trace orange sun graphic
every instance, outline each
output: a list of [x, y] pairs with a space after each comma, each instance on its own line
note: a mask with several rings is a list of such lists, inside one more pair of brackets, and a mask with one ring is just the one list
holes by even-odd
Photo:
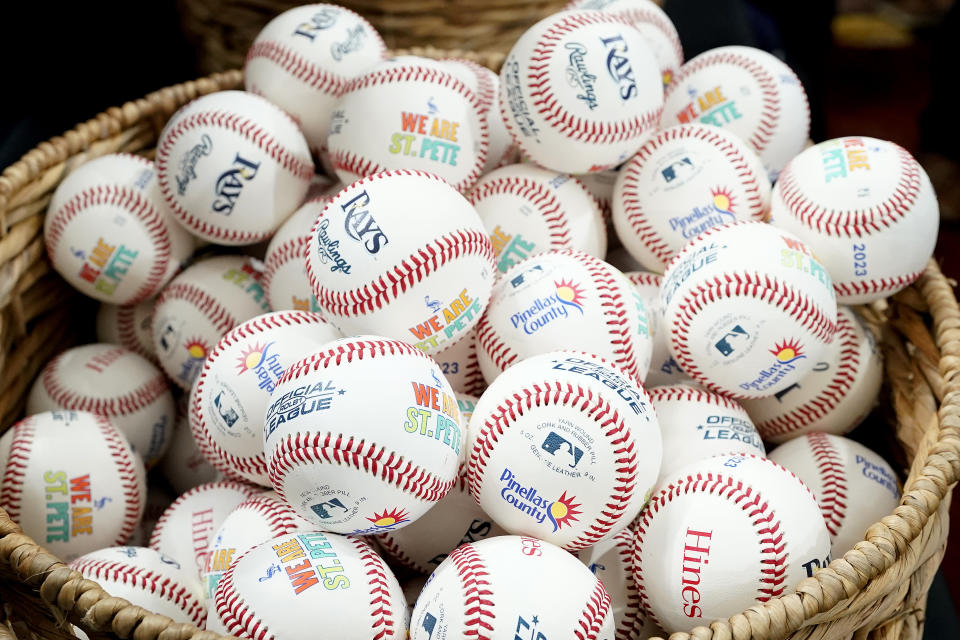
[[392, 510], [385, 510], [380, 514], [374, 513], [374, 517], [366, 519], [379, 528], [389, 528], [395, 525], [408, 521], [407, 512], [402, 509], [395, 508]]
[[711, 194], [713, 198], [713, 203], [715, 208], [722, 213], [733, 215], [735, 204], [732, 193], [728, 187], [717, 187], [711, 190]]
[[574, 306], [582, 312], [582, 303], [585, 299], [583, 289], [572, 281], [561, 281], [559, 282], [555, 281], [556, 295], [560, 302]]
[[769, 351], [776, 356], [777, 360], [782, 363], [788, 363], [800, 358], [806, 357], [803, 353], [799, 341], [795, 339], [781, 341], [781, 344], [775, 344], [775, 348]]
[[263, 344], [255, 344], [241, 354], [238, 360], [238, 369], [239, 373], [256, 368], [263, 360], [265, 348]]
[[574, 502], [575, 496], [567, 496], [565, 490], [558, 500], [550, 505], [548, 513], [548, 517], [553, 525], [554, 532], [566, 525], [578, 521], [577, 516], [583, 513], [577, 508], [582, 505]]
[[206, 357], [208, 352], [208, 346], [199, 338], [190, 339], [186, 344], [186, 349], [191, 357], [197, 359], [202, 359]]
[[670, 70], [666, 70], [662, 72], [662, 78], [663, 86], [666, 87], [672, 82], [673, 76], [672, 72]]

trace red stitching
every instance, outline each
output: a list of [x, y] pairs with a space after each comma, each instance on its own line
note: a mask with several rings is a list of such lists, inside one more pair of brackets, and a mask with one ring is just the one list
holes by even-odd
[[915, 282], [923, 274], [924, 268], [911, 274], [889, 278], [885, 278], [845, 282], [834, 281], [834, 287], [838, 295], [848, 297], [879, 293], [892, 294]]
[[759, 538], [762, 568], [756, 598], [759, 603], [783, 594], [787, 561], [786, 545], [780, 522], [774, 510], [762, 496], [760, 491], [745, 484], [737, 478], [727, 477], [721, 473], [707, 472], [680, 478], [653, 496], [638, 518], [634, 556], [634, 576], [640, 601], [649, 618], [659, 626], [663, 626], [651, 609], [643, 577], [642, 554], [645, 534], [649, 527], [652, 517], [676, 497], [693, 493], [706, 493], [727, 499], [740, 508], [750, 520]]
[[394, 561], [412, 570], [423, 573], [428, 573], [431, 571], [423, 567], [415, 561], [399, 547], [389, 533], [374, 534], [378, 543], [390, 557]]
[[759, 420], [754, 423], [763, 439], [770, 440], [804, 428], [826, 417], [846, 396], [855, 379], [860, 363], [860, 347], [857, 334], [853, 322], [841, 311], [838, 315], [838, 324], [836, 338], [838, 342], [839, 356], [838, 364], [830, 381], [816, 395], [787, 413], [763, 420]]
[[449, 62], [459, 64], [469, 69], [477, 80], [477, 88], [475, 92], [478, 103], [482, 111], [486, 112], [492, 107], [496, 94], [496, 86], [488, 73], [492, 73], [489, 69], [473, 61], [463, 58], [450, 57], [437, 60], [440, 62]]
[[659, 288], [662, 286], [663, 276], [658, 274], [638, 271], [633, 272], [624, 272], [624, 275], [636, 286], [647, 286]]
[[550, 405], [571, 406], [596, 422], [613, 449], [616, 478], [607, 502], [603, 505], [600, 515], [575, 539], [562, 547], [574, 551], [593, 545], [619, 524], [634, 495], [638, 467], [635, 438], [618, 411], [601, 396], [588, 389], [567, 382], [553, 381], [534, 382], [514, 391], [492, 410], [482, 426], [473, 425], [470, 429], [477, 428], [477, 434], [468, 459], [470, 492], [479, 497], [485, 476], [488, 459], [503, 433], [530, 408]]
[[719, 394], [684, 385], [669, 385], [667, 386], [653, 387], [646, 390], [652, 402], [683, 402], [687, 401], [707, 403], [741, 413], [745, 413], [744, 407], [734, 400]]
[[162, 514], [155, 525], [148, 544], [149, 548], [159, 551], [164, 528], [169, 519], [177, 512], [177, 508], [198, 494], [220, 490], [232, 490], [245, 495], [251, 500], [261, 489], [242, 482], [223, 480], [198, 485], [179, 496]]
[[268, 299], [271, 299], [270, 287], [273, 278], [278, 270], [287, 263], [296, 260], [306, 261], [310, 240], [309, 236], [299, 236], [283, 243], [266, 256], [264, 272], [262, 278], [262, 285]]
[[[646, 161], [666, 143], [680, 139], [696, 139], [706, 142], [723, 153], [727, 160], [727, 166], [735, 171], [745, 192], [749, 210], [737, 218], [764, 221], [766, 214], [757, 176], [738, 147], [731, 143], [727, 137], [717, 132], [716, 128], [696, 124], [674, 126], [659, 132], [653, 137], [648, 139], [624, 168], [621, 201], [627, 223], [644, 246], [664, 264], [668, 264], [675, 253], [665, 241], [660, 231], [653, 227], [643, 205], [644, 196], [639, 191], [639, 180]], [[657, 212], [653, 212], [652, 218], [659, 219]]]
[[843, 458], [833, 445], [828, 435], [821, 432], [812, 432], [805, 435], [815, 461], [822, 487], [818, 502], [829, 532], [832, 537], [836, 536], [842, 526], [845, 517], [847, 494], [847, 488]]
[[709, 51], [696, 57], [680, 67], [673, 81], [666, 89], [665, 103], [688, 77], [701, 70], [712, 65], [727, 64], [742, 68], [748, 72], [758, 84], [762, 105], [758, 125], [747, 140], [759, 155], [768, 145], [777, 127], [781, 112], [779, 91], [774, 77], [761, 65], [749, 57], [726, 50], [714, 53]]
[[578, 623], [580, 628], [572, 630], [578, 640], [595, 640], [598, 636], [603, 621], [609, 611], [610, 603], [610, 598], [600, 580], [594, 577], [595, 586], [581, 613]]
[[155, 255], [153, 262], [145, 280], [131, 297], [123, 302], [127, 304], [136, 304], [156, 294], [166, 275], [170, 259], [170, 237], [162, 215], [154, 206], [152, 202], [136, 190], [120, 185], [98, 185], [77, 193], [59, 208], [48, 216], [45, 237], [50, 262], [56, 265], [55, 254], [63, 233], [71, 221], [84, 211], [94, 206], [107, 205], [122, 209], [140, 222], [149, 237]]
[[463, 637], [472, 639], [487, 640], [492, 636], [494, 630], [492, 623], [495, 618], [493, 592], [488, 569], [472, 543], [460, 546], [451, 552], [448, 557], [455, 568], [463, 589], [464, 605]]
[[140, 342], [139, 335], [137, 330], [136, 313], [136, 306], [132, 305], [128, 306], [116, 306], [116, 327], [119, 340], [122, 346], [146, 358], [152, 362], [156, 362], [156, 355]]
[[12, 521], [18, 521], [20, 517], [20, 508], [26, 470], [29, 463], [36, 434], [36, 425], [34, 416], [28, 416], [12, 426], [13, 434], [7, 461], [7, 466], [3, 476], [2, 491], [0, 491], [0, 501]]
[[[180, 222], [196, 233], [210, 237], [235, 242], [255, 242], [269, 238], [272, 232], [249, 232], [222, 228], [197, 218], [178, 203], [168, 181], [167, 162], [171, 148], [179, 138], [189, 130], [201, 127], [219, 127], [233, 131], [268, 155], [279, 165], [304, 182], [310, 181], [316, 171], [311, 160], [298, 158], [295, 153], [284, 147], [266, 130], [244, 116], [219, 110], [192, 112], [172, 122], [173, 126], [164, 130], [156, 152], [156, 162], [158, 169], [158, 181], [163, 195], [168, 205]], [[289, 119], [287, 113], [277, 110]]]
[[650, 24], [654, 26], [666, 36], [672, 46], [675, 57], [682, 64], [684, 56], [680, 39], [675, 27], [661, 10], [655, 12], [653, 8], [641, 7], [633, 7], [614, 12], [621, 16], [630, 23], [634, 24], [638, 22]]
[[215, 298], [195, 285], [184, 282], [173, 282], [164, 289], [157, 299], [156, 309], [169, 300], [183, 300], [204, 314], [221, 334], [225, 333], [237, 325], [238, 323], [234, 316], [227, 311]]
[[388, 578], [389, 571], [380, 557], [367, 542], [353, 538], [347, 538], [359, 552], [369, 584], [370, 601], [372, 621], [373, 640], [377, 640], [394, 637], [394, 628], [395, 624]]
[[909, 213], [919, 197], [921, 185], [921, 167], [911, 154], [895, 143], [890, 142], [900, 158], [902, 170], [890, 196], [884, 201], [865, 209], [837, 209], [814, 202], [804, 190], [793, 171], [793, 161], [786, 166], [777, 181], [777, 188], [787, 209], [796, 219], [807, 227], [829, 236], [850, 237], [857, 238], [889, 228]]
[[560, 249], [573, 247], [568, 224], [568, 216], [562, 202], [545, 186], [531, 179], [507, 175], [502, 175], [484, 179], [467, 196], [471, 204], [475, 207], [485, 199], [495, 195], [510, 194], [518, 196], [537, 209], [547, 225], [550, 237], [549, 249]]
[[101, 433], [102, 437], [117, 468], [125, 502], [124, 517], [122, 527], [113, 544], [116, 546], [123, 545], [133, 533], [140, 521], [144, 506], [143, 497], [135, 463], [137, 459], [125, 439], [120, 436], [119, 432], [106, 417], [94, 414], [95, 418]]
[[237, 506], [232, 513], [243, 510], [248, 511], [264, 516], [264, 521], [273, 536], [287, 535], [299, 532], [306, 521], [299, 517], [293, 509], [281, 501], [266, 495], [256, 495]]
[[[41, 381], [43, 388], [57, 406], [65, 409], [89, 412], [110, 417], [129, 415], [152, 404], [165, 393], [169, 393], [169, 386], [163, 373], [159, 372], [138, 387], [123, 395], [111, 397], [95, 397], [72, 389], [63, 381], [59, 368], [63, 358], [70, 350], [58, 354], [44, 369], [41, 375]], [[125, 347], [118, 346], [103, 353], [102, 355], [121, 353], [126, 354], [133, 353]], [[105, 386], [100, 389], [105, 392], [113, 391], [113, 387]]]
[[622, 563], [625, 568], [626, 580], [625, 579], [626, 597], [625, 605], [621, 619], [615, 630], [615, 640], [632, 640], [640, 636], [646, 623], [640, 612], [640, 597], [633, 576], [634, 532], [631, 528], [627, 527], [615, 535], [612, 540]]
[[274, 636], [262, 621], [254, 613], [236, 590], [233, 578], [233, 572], [246, 555], [258, 548], [254, 547], [241, 554], [229, 567], [218, 584], [214, 597], [215, 610], [224, 626], [231, 635], [242, 636], [256, 640], [274, 640]]
[[112, 561], [81, 558], [70, 565], [72, 569], [78, 571], [86, 578], [93, 580], [110, 580], [147, 591], [151, 594], [168, 600], [186, 613], [195, 626], [203, 626], [206, 616], [206, 611], [203, 603], [183, 585], [167, 576], [155, 573], [149, 569]]
[[269, 40], [257, 40], [252, 44], [245, 59], [244, 71], [252, 59], [259, 58], [269, 60], [294, 77], [314, 89], [335, 96], [341, 96], [348, 80], [342, 76], [333, 73], [313, 63], [280, 42]]
[[266, 457], [261, 449], [254, 457], [240, 457], [225, 450], [215, 440], [206, 422], [203, 410], [203, 393], [208, 372], [226, 350], [243, 340], [255, 337], [266, 331], [297, 325], [327, 325], [326, 321], [318, 314], [295, 310], [289, 310], [256, 317], [235, 327], [222, 337], [208, 356], [196, 381], [191, 396], [192, 400], [190, 426], [195, 440], [203, 455], [215, 468], [226, 473], [231, 471], [265, 477], [267, 473]]

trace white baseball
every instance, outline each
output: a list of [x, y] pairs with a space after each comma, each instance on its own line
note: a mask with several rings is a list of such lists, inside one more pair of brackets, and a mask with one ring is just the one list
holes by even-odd
[[614, 627], [610, 598], [601, 582], [571, 554], [547, 542], [524, 536], [500, 536], [459, 547], [436, 569], [417, 600], [410, 622], [410, 640], [450, 640], [462, 638], [552, 638], [575, 637], [581, 640], [613, 640]]
[[140, 454], [148, 468], [157, 463], [170, 442], [175, 419], [175, 404], [166, 378], [159, 368], [142, 356], [121, 346], [96, 343], [67, 349], [48, 362], [33, 385], [28, 395], [26, 411], [28, 415], [58, 409], [85, 411], [109, 417], [113, 425], [125, 435], [136, 452]]
[[302, 203], [315, 169], [307, 145], [299, 128], [287, 114], [260, 96], [242, 91], [222, 91], [196, 98], [172, 115], [159, 137], [156, 155], [160, 189], [175, 218], [195, 236], [219, 245], [250, 245], [266, 239]]
[[183, 560], [145, 547], [123, 546], [102, 549], [83, 555], [70, 563], [70, 568], [80, 572], [86, 578], [95, 581], [112, 596], [124, 599], [151, 612], [166, 616], [175, 622], [190, 624], [203, 629], [206, 613], [199, 581], [189, 565], [185, 565]]
[[720, 455], [738, 453], [746, 453], [765, 456], [766, 452], [760, 436], [744, 408], [735, 401], [721, 395], [683, 384], [647, 388], [651, 404], [655, 410], [660, 427], [663, 445], [663, 461], [657, 481], [658, 485], [671, 478], [678, 469], [690, 463]]
[[661, 464], [661, 437], [656, 418], [646, 393], [629, 373], [596, 356], [568, 351], [557, 351], [527, 358], [507, 370], [493, 382], [476, 405], [466, 447], [470, 491], [482, 509], [509, 533], [533, 536], [575, 551], [610, 537], [627, 526], [640, 510], [654, 484]]
[[634, 574], [642, 606], [650, 618], [670, 634], [732, 616], [753, 605], [777, 597], [831, 559], [829, 534], [813, 494], [796, 476], [770, 460], [750, 454], [736, 454], [695, 462], [676, 471], [651, 498], [636, 527]]
[[384, 640], [404, 640], [407, 636], [409, 614], [398, 580], [369, 544], [359, 539], [318, 532], [311, 532], [276, 537], [249, 550], [235, 562], [220, 581], [215, 596], [215, 612], [228, 634], [245, 637], [281, 638], [288, 640], [309, 640], [317, 637], [318, 628], [324, 627], [337, 638], [378, 638]]
[[458, 405], [451, 388], [433, 359], [406, 343], [370, 336], [341, 339], [289, 367], [273, 391], [264, 426], [264, 447], [270, 480], [278, 494], [300, 515], [325, 530], [356, 535], [391, 530], [418, 519], [454, 486], [463, 444]]
[[0, 438], [0, 464], [4, 470], [0, 500], [0, 506], [27, 534], [52, 553], [66, 561], [105, 546], [122, 544], [132, 535], [141, 519], [145, 502], [145, 484], [143, 463], [124, 437], [108, 418], [85, 412], [55, 411], [32, 415], [20, 420]]
[[144, 510], [138, 526], [125, 543], [128, 546], [146, 546], [159, 519], [177, 497], [164, 483], [152, 483], [147, 486]]
[[665, 88], [670, 84], [684, 60], [681, 43], [676, 29], [669, 17], [658, 5], [649, 0], [575, 0], [567, 4], [566, 9], [586, 9], [601, 10], [621, 17], [640, 32], [654, 55], [659, 66], [663, 85]]
[[173, 220], [158, 188], [157, 169], [149, 159], [129, 154], [110, 154], [90, 161], [76, 168], [56, 187], [44, 219], [44, 239], [47, 252], [54, 269], [71, 285], [84, 294], [104, 302], [121, 305], [137, 304], [157, 294], [194, 250], [193, 238]]
[[748, 143], [759, 155], [772, 180], [794, 156], [802, 151], [808, 139], [810, 118], [808, 101], [803, 87], [796, 75], [788, 66], [771, 54], [759, 49], [743, 46], [725, 46], [706, 51], [686, 62], [680, 69], [666, 91], [661, 126], [668, 127], [676, 124], [696, 122], [726, 128]]
[[603, 584], [610, 598], [611, 610], [616, 627], [615, 636], [617, 640], [645, 640], [655, 635], [663, 635], [661, 630], [650, 620], [644, 614], [640, 607], [639, 597], [633, 574], [634, 533], [632, 529], [627, 528], [610, 538], [578, 552], [577, 556]]
[[660, 290], [663, 278], [661, 275], [642, 271], [628, 271], [623, 273], [633, 285], [635, 291], [642, 301], [646, 312], [652, 345], [650, 366], [643, 382], [646, 388], [679, 383], [692, 383], [691, 379], [685, 374], [671, 354], [669, 349], [670, 329], [663, 320], [663, 311], [660, 299]]
[[708, 389], [736, 398], [771, 396], [800, 380], [813, 369], [836, 334], [837, 312], [835, 295], [829, 273], [808, 247], [791, 234], [759, 222], [740, 222], [707, 231], [680, 250], [668, 267], [660, 290], [665, 322], [671, 329], [670, 351], [686, 373]]
[[232, 481], [217, 481], [195, 487], [178, 497], [159, 518], [150, 538], [148, 547], [178, 559], [191, 574], [199, 578], [206, 564], [213, 536], [224, 520], [238, 505], [258, 494], [262, 490], [249, 484]]
[[579, 180], [570, 176], [526, 163], [505, 166], [483, 176], [467, 195], [480, 217], [490, 236], [492, 246], [497, 258], [497, 268], [502, 273], [529, 256], [548, 250], [575, 249], [601, 259], [606, 253], [607, 245], [606, 230], [601, 211], [595, 200]]
[[833, 557], [841, 557], [858, 542], [863, 540], [868, 527], [894, 511], [901, 499], [900, 486], [896, 473], [882, 457], [862, 444], [843, 437], [821, 432], [809, 432], [776, 448], [770, 455], [770, 459], [787, 468], [799, 477], [815, 495], [831, 537]]
[[809, 374], [771, 397], [745, 400], [743, 405], [753, 420], [762, 437], [769, 442], [780, 443], [810, 431], [823, 431], [838, 435], [849, 433], [866, 418], [876, 403], [883, 379], [883, 360], [871, 330], [865, 327], [852, 308], [840, 306], [838, 310], [838, 330], [834, 340]]
[[198, 375], [209, 352], [221, 337], [241, 322], [270, 310], [260, 281], [261, 271], [253, 259], [238, 255], [224, 255], [205, 259], [197, 262], [177, 276], [161, 293], [157, 300], [152, 323], [152, 332], [154, 347], [159, 363], [170, 379], [184, 390], [188, 390]]
[[299, 516], [273, 492], [265, 492], [254, 496], [236, 506], [222, 522], [211, 539], [210, 546], [202, 572], [202, 580], [205, 596], [210, 602], [214, 598], [217, 587], [222, 577], [233, 563], [249, 549], [282, 535], [315, 530], [314, 526]]
[[620, 170], [614, 190], [612, 209], [613, 226], [624, 247], [648, 270], [662, 272], [679, 249], [702, 232], [738, 220], [765, 220], [770, 206], [770, 183], [757, 155], [735, 135], [720, 128], [696, 124], [669, 127], [651, 136], [638, 151]]
[[177, 403], [177, 416], [170, 443], [159, 465], [164, 478], [178, 494], [182, 494], [199, 485], [217, 480], [220, 474], [203, 456], [193, 437], [190, 427], [188, 413], [189, 409], [188, 396], [181, 396]]
[[239, 325], [222, 337], [208, 357], [190, 393], [190, 426], [195, 440], [204, 456], [221, 472], [236, 474], [253, 483], [269, 487], [263, 447], [263, 425], [271, 395], [284, 371], [305, 353], [309, 353], [340, 337], [339, 333], [318, 314], [305, 311], [278, 311], [255, 317]]
[[479, 216], [467, 200], [439, 177], [418, 171], [405, 170], [380, 173], [357, 182], [340, 191], [321, 213], [312, 232], [307, 257], [307, 273], [324, 315], [346, 335], [369, 333], [412, 342], [427, 353], [437, 353], [469, 333], [476, 324], [489, 299], [495, 272], [493, 250]]
[[380, 35], [363, 17], [344, 7], [328, 4], [310, 4], [290, 9], [276, 16], [260, 31], [247, 53], [244, 68], [244, 83], [246, 90], [264, 97], [290, 115], [300, 127], [313, 153], [318, 155], [325, 150], [330, 119], [336, 103], [349, 81], [383, 60], [386, 54], [386, 47]]
[[578, 251], [546, 251], [511, 267], [498, 281], [494, 288], [491, 300], [477, 327], [478, 360], [485, 379], [490, 383], [506, 369], [532, 355], [569, 348], [596, 354], [617, 364], [638, 380], [644, 379], [649, 368], [652, 344], [643, 302], [624, 275], [603, 261]]
[[[582, 184], [593, 197], [599, 207], [604, 220], [605, 230], [609, 236], [609, 223], [612, 213], [612, 205], [613, 191], [618, 173], [617, 168], [608, 170], [576, 175], [577, 180]], [[608, 247], [612, 246], [608, 240]]]
[[328, 137], [329, 159], [338, 177], [346, 184], [386, 170], [418, 170], [438, 175], [458, 191], [466, 191], [476, 182], [485, 163], [488, 143], [487, 123], [477, 94], [441, 63], [424, 64], [419, 61], [394, 59], [380, 64], [349, 82], [335, 108]]
[[658, 64], [644, 36], [622, 18], [601, 11], [563, 11], [544, 18], [528, 29], [515, 43], [501, 69], [501, 109], [508, 130], [523, 153], [542, 166], [568, 173], [585, 173], [608, 169], [618, 165], [635, 153], [645, 135], [657, 127], [663, 105], [663, 89]]
[[312, 229], [320, 213], [331, 198], [327, 196], [318, 196], [305, 202], [280, 228], [272, 238], [265, 253], [264, 262], [263, 286], [271, 309], [276, 310], [292, 309], [317, 312], [321, 311], [306, 272], [306, 257]]
[[830, 272], [840, 302], [847, 304], [864, 304], [892, 295], [917, 279], [922, 273], [933, 252], [939, 229], [939, 209], [936, 195], [925, 171], [909, 152], [894, 143], [867, 137], [847, 137], [826, 141], [805, 150], [787, 164], [775, 186], [770, 219], [776, 226], [794, 233], [816, 253]]
[[477, 354], [476, 333], [474, 329], [472, 331], [460, 339], [455, 343], [432, 356], [441, 368], [444, 375], [455, 392], [477, 396], [481, 395], [486, 387], [486, 383], [480, 370]]
[[152, 361], [156, 362], [151, 330], [152, 320], [155, 303], [155, 298], [130, 306], [122, 306], [105, 303], [101, 303], [96, 317], [96, 333], [98, 341], [104, 343], [118, 344]]

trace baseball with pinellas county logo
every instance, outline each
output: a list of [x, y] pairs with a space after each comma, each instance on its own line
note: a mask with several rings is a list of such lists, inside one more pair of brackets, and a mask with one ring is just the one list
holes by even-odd
[[176, 620], [243, 639], [312, 640], [318, 631], [343, 639], [643, 640], [706, 625], [781, 596], [852, 548], [900, 499], [902, 471], [848, 436], [877, 404], [884, 364], [874, 331], [856, 307], [892, 295], [918, 278], [933, 250], [940, 216], [930, 180], [913, 157], [893, 142], [853, 135], [808, 146], [809, 114], [803, 86], [786, 64], [760, 49], [722, 46], [687, 61], [670, 18], [649, 0], [578, 0], [526, 29], [495, 73], [471, 60], [389, 55], [382, 38], [360, 14], [329, 3], [298, 7], [274, 17], [248, 50], [243, 90], [204, 94], [172, 115], [160, 134], [155, 160], [115, 153], [80, 166], [54, 192], [43, 232], [52, 267], [79, 292], [102, 303], [99, 343], [54, 355], [32, 386], [27, 414], [0, 438], [1, 506], [25, 533], [114, 594]]

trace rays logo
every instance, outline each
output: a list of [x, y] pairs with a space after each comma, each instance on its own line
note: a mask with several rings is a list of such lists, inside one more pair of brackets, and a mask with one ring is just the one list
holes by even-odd
[[575, 496], [567, 496], [565, 490], [558, 499], [552, 501], [540, 495], [535, 487], [522, 485], [516, 475], [508, 468], [504, 468], [499, 480], [503, 486], [500, 492], [500, 497], [508, 504], [529, 516], [541, 524], [549, 520], [553, 533], [579, 520], [577, 516], [582, 513], [578, 508], [582, 505], [574, 502]]
[[344, 230], [351, 239], [361, 243], [369, 254], [373, 255], [379, 252], [382, 247], [388, 243], [388, 238], [378, 225], [369, 209], [371, 199], [368, 192], [364, 190], [340, 206], [342, 210], [346, 215], [344, 221]]
[[582, 288], [572, 280], [554, 281], [555, 290], [553, 295], [537, 298], [531, 306], [525, 310], [515, 313], [511, 318], [511, 322], [514, 328], [522, 328], [525, 334], [530, 335], [557, 319], [566, 318], [575, 311], [583, 315], [583, 304], [586, 297]]
[[215, 198], [212, 205], [213, 211], [227, 216], [231, 215], [237, 201], [242, 192], [245, 183], [252, 181], [256, 177], [260, 164], [244, 158], [238, 152], [230, 169], [222, 173], [217, 179], [215, 185]]
[[600, 38], [607, 51], [606, 64], [607, 72], [617, 85], [620, 98], [624, 101], [634, 98], [639, 94], [634, 77], [634, 73], [630, 61], [624, 54], [629, 50], [621, 34], [607, 38]]

